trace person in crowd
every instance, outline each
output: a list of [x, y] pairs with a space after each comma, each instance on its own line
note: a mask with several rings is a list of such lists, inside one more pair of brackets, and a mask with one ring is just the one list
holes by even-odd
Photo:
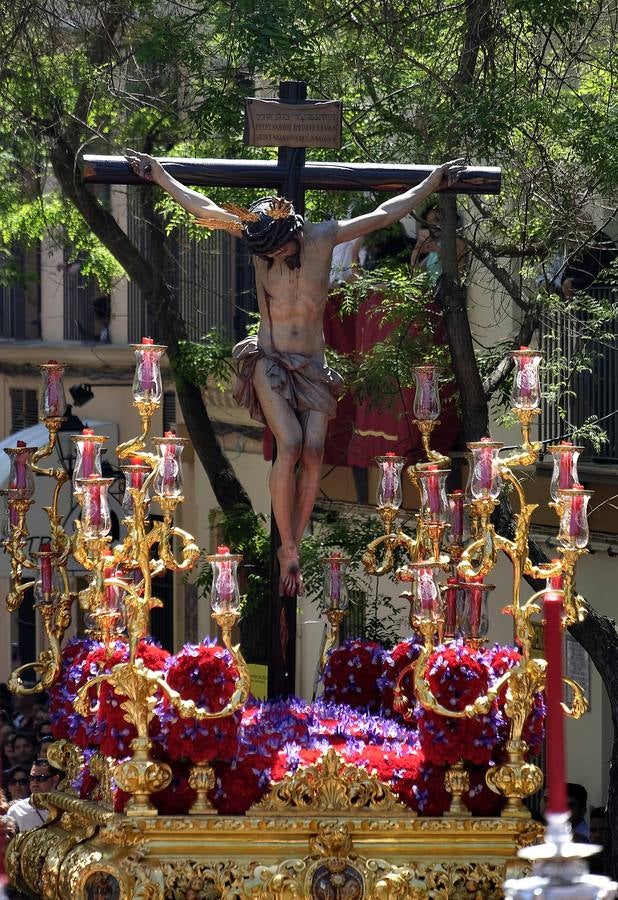
[[573, 833], [573, 840], [577, 842], [590, 843], [590, 829], [586, 821], [587, 805], [588, 796], [587, 791], [581, 784], [575, 783], [567, 783], [567, 805], [570, 812], [570, 822]]
[[48, 792], [56, 789], [60, 779], [60, 772], [49, 764], [46, 759], [38, 758], [33, 763], [29, 775], [31, 796], [27, 798], [14, 803], [9, 807], [6, 816], [14, 822], [16, 832], [23, 832], [42, 825], [48, 817], [48, 810], [33, 806], [32, 799], [37, 793]]
[[[427, 273], [433, 285], [436, 285], [442, 273], [441, 246], [441, 217], [440, 210], [437, 204], [430, 204], [419, 221], [416, 235], [416, 239], [410, 255], [410, 268], [413, 272], [421, 270]], [[466, 244], [458, 237], [456, 241], [458, 259], [460, 270], [463, 265], [466, 251]], [[461, 220], [459, 215], [457, 219], [458, 229], [461, 225]]]
[[26, 766], [30, 765], [36, 756], [36, 744], [34, 736], [30, 733], [25, 731], [18, 731], [15, 735], [13, 746], [13, 765], [20, 764]]
[[14, 699], [13, 708], [13, 724], [16, 729], [20, 731], [31, 731], [33, 727], [33, 722], [37, 708], [33, 694], [16, 694]]
[[48, 718], [43, 718], [35, 725], [34, 736], [35, 740], [39, 745], [43, 738], [52, 736], [51, 724]]
[[50, 734], [44, 734], [41, 738], [39, 745], [38, 757], [47, 759], [47, 753], [50, 745], [55, 742], [54, 737]]
[[26, 766], [16, 765], [4, 773], [3, 780], [9, 803], [29, 798], [30, 793], [30, 768]]
[[15, 731], [11, 729], [5, 735], [2, 748], [3, 753], [2, 768], [10, 768], [17, 763], [14, 754], [14, 747], [16, 735]]
[[592, 874], [603, 875], [609, 875], [608, 862], [608, 841], [609, 835], [606, 809], [602, 806], [591, 808], [590, 817], [590, 843], [599, 845], [603, 848], [601, 852], [590, 858], [590, 870]]

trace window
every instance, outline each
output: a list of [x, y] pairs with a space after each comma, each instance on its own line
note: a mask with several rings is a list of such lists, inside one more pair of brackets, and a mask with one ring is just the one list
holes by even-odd
[[38, 420], [38, 398], [37, 391], [32, 389], [10, 389], [11, 415], [11, 432], [12, 434], [37, 424]]
[[176, 424], [176, 396], [174, 391], [165, 391], [163, 395], [163, 429], [164, 433], [172, 429]]
[[[572, 375], [570, 383], [574, 396], [567, 396], [562, 402], [566, 410], [566, 421], [561, 420], [555, 405], [544, 401], [540, 426], [541, 440], [555, 440], [574, 426], [580, 426], [592, 416], [597, 417], [600, 425], [607, 434], [607, 441], [597, 454], [591, 446], [585, 446], [584, 454], [600, 462], [615, 462], [618, 458], [618, 345], [612, 341], [596, 340], [590, 342], [586, 350], [592, 357], [591, 371], [577, 372]], [[557, 311], [550, 314], [541, 334], [554, 334], [562, 354], [569, 363], [575, 362], [581, 350], [581, 340], [578, 324], [586, 321], [587, 313], [579, 310], [576, 321], [573, 314]], [[594, 286], [586, 290], [594, 298], [615, 298], [616, 287]], [[618, 316], [604, 325], [606, 332], [618, 336]]]

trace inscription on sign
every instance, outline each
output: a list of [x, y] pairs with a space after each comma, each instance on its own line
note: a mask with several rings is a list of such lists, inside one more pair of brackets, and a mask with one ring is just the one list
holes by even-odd
[[311, 101], [300, 104], [290, 104], [275, 100], [265, 100], [249, 98], [246, 102], [244, 141], [246, 145], [270, 147], [341, 148], [342, 101]]

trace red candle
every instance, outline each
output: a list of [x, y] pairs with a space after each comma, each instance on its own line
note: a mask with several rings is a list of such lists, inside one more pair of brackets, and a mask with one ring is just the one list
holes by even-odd
[[[94, 442], [88, 440], [82, 442], [81, 469], [81, 478], [87, 478], [94, 474], [95, 474], [94, 463], [94, 459], [95, 449]], [[90, 436], [94, 434], [94, 430], [91, 428], [84, 428], [82, 432], [83, 436]]]
[[90, 484], [87, 488], [89, 496], [89, 506], [90, 524], [91, 528], [98, 528], [101, 524], [101, 504], [100, 485], [96, 484]]
[[[439, 476], [435, 474], [430, 474], [427, 478], [428, 510], [431, 515], [439, 515], [440, 511], [440, 503]], [[438, 465], [431, 465], [427, 466], [427, 471], [433, 473], [438, 471]]]
[[545, 654], [547, 662], [546, 685], [547, 718], [546, 737], [548, 792], [547, 813], [567, 813], [565, 782], [565, 759], [563, 710], [561, 706], [562, 698], [562, 627], [563, 599], [561, 594], [548, 590], [544, 595], [544, 608], [545, 624], [544, 628], [545, 646]]
[[[154, 388], [154, 367], [153, 354], [145, 350], [142, 353], [142, 361], [140, 369], [140, 391], [146, 393], [150, 391]], [[142, 337], [141, 344], [147, 346], [154, 344], [154, 339], [147, 337]]]
[[[564, 451], [560, 453], [559, 470], [559, 489], [563, 490], [572, 488], [572, 477], [573, 455], [573, 451]], [[565, 445], [572, 446], [572, 442], [566, 441], [561, 442]]]
[[[23, 491], [27, 486], [27, 478], [26, 473], [27, 463], [26, 454], [23, 452], [19, 452], [15, 454], [15, 482], [14, 489], [16, 490]], [[23, 440], [17, 440], [17, 448], [25, 448], [26, 444]]]
[[[58, 368], [45, 369], [47, 375], [44, 402], [44, 407], [46, 415], [53, 417], [59, 417], [63, 415], [64, 410], [60, 408], [61, 402], [61, 398], [60, 383], [62, 375], [62, 370]], [[48, 366], [58, 366], [57, 361], [49, 359]]]
[[[49, 596], [52, 592], [52, 561], [50, 555], [41, 555], [39, 558], [39, 563], [42, 591], [44, 595]], [[51, 553], [51, 545], [49, 541], [44, 541], [41, 545], [40, 550], [41, 554], [47, 554]]]
[[[572, 494], [570, 499], [571, 501], [569, 525], [569, 536], [575, 539], [581, 534], [581, 523], [584, 501], [583, 495]], [[584, 492], [584, 488], [581, 484], [573, 484], [573, 490]]]
[[[476, 638], [478, 635], [480, 627], [483, 591], [478, 588], [470, 588], [469, 592], [470, 600], [470, 629], [471, 637]], [[484, 576], [481, 574], [476, 576], [469, 576], [467, 580], [468, 584], [484, 584]]]
[[[564, 577], [561, 573], [557, 575], [553, 576], [549, 579], [549, 587], [554, 591], [563, 589]], [[552, 565], [558, 564], [562, 561], [556, 558], [551, 560]]]
[[[110, 579], [115, 576], [115, 570], [113, 554], [108, 552], [103, 554], [104, 560], [103, 576], [104, 580]], [[104, 590], [104, 595], [108, 608], [112, 608], [115, 604], [115, 597], [116, 587], [107, 585]]]
[[[163, 460], [162, 472], [164, 485], [174, 487], [176, 476], [178, 471], [176, 463], [176, 453], [177, 445], [172, 443], [161, 445]], [[167, 431], [163, 434], [165, 438], [172, 438], [176, 437], [175, 431]]]
[[[489, 446], [479, 449], [479, 479], [481, 489], [491, 491], [493, 480], [493, 448]], [[491, 443], [491, 437], [482, 437], [481, 442]]]
[[451, 495], [451, 510], [452, 514], [451, 539], [454, 544], [461, 544], [463, 540], [464, 524], [464, 492], [461, 490], [454, 490]]
[[445, 601], [445, 630], [447, 635], [454, 635], [456, 626], [456, 613], [457, 589], [458, 579], [454, 577], [447, 578], [448, 587], [444, 593]]
[[[130, 487], [137, 489], [140, 489], [143, 483], [145, 473], [139, 470], [131, 471], [130, 478]], [[138, 457], [130, 457], [130, 466], [142, 466], [142, 460]]]

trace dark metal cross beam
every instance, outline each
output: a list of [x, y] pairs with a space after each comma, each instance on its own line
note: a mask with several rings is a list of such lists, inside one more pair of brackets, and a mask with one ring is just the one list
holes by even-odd
[[[305, 162], [305, 147], [279, 146], [277, 161], [164, 158], [158, 159], [169, 174], [183, 184], [207, 187], [232, 187], [273, 188], [281, 195], [292, 201], [297, 212], [304, 215], [305, 190], [310, 189], [341, 191], [370, 191], [400, 193], [420, 183], [433, 172], [434, 166], [325, 162]], [[295, 685], [296, 598], [283, 598], [278, 595], [278, 567], [276, 553], [280, 541], [275, 521], [271, 515], [271, 593], [269, 609], [270, 648], [269, 659], [269, 693], [270, 697], [293, 694]], [[122, 156], [85, 155], [83, 161], [83, 177], [86, 182], [143, 186], [147, 183], [134, 174], [127, 160]], [[467, 167], [461, 174], [456, 183], [442, 190], [462, 194], [498, 194], [501, 187], [501, 169], [494, 167]], [[290, 81], [281, 83], [277, 101], [287, 104], [302, 105], [314, 103], [306, 100], [306, 83]]]

